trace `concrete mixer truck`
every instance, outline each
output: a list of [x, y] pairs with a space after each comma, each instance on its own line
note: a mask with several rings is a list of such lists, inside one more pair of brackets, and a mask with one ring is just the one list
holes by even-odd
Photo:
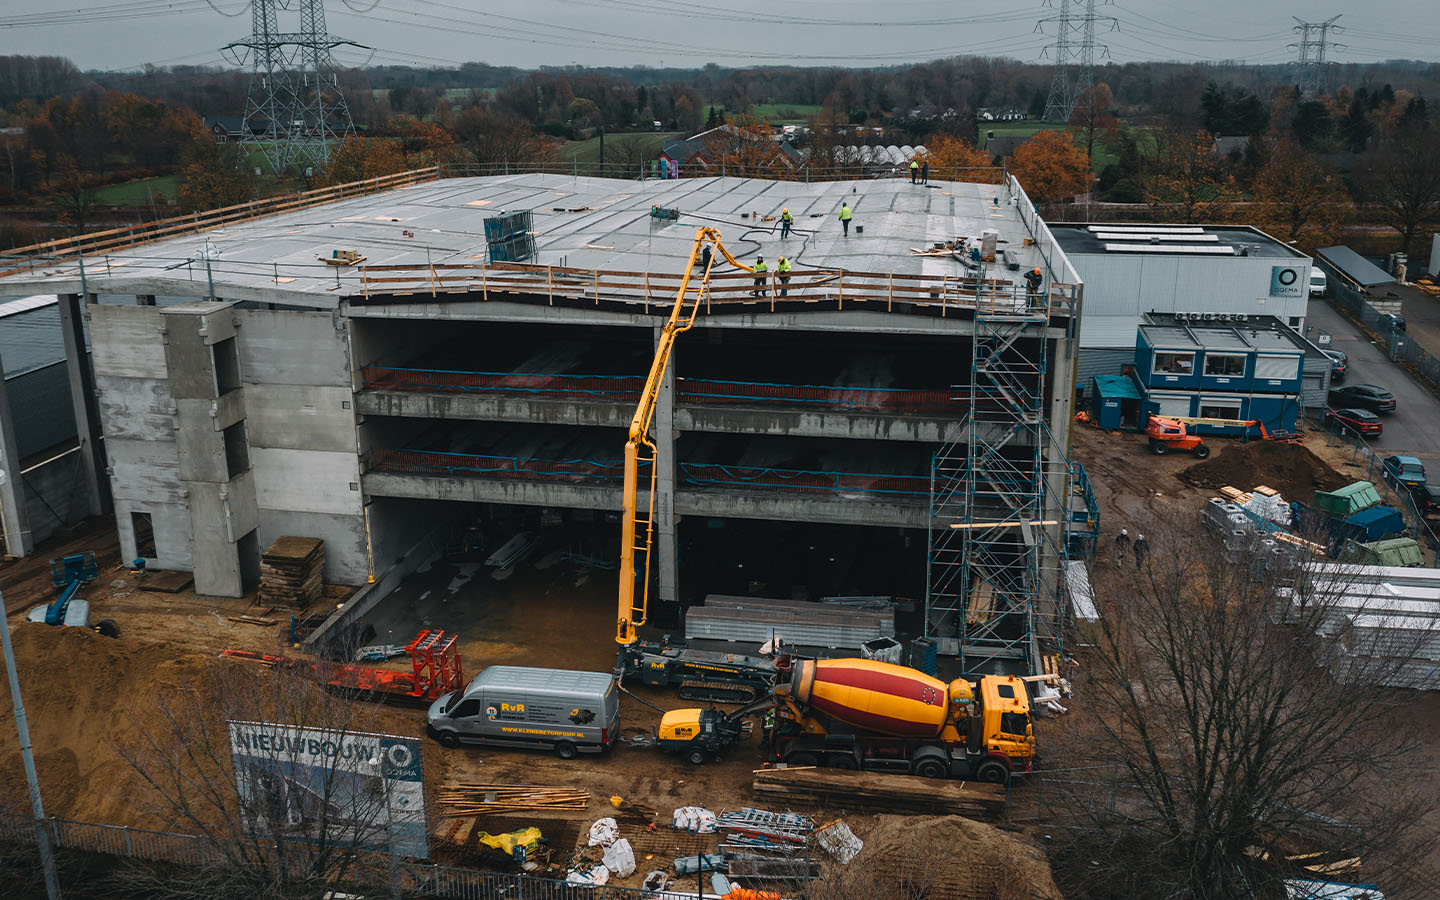
[[806, 660], [792, 665], [769, 695], [730, 713], [710, 708], [673, 710], [663, 717], [656, 735], [661, 748], [684, 754], [694, 764], [727, 751], [747, 733], [749, 717], [774, 710], [775, 723], [766, 740], [773, 759], [787, 764], [906, 773], [935, 778], [970, 778], [999, 784], [1034, 767], [1035, 745], [1025, 682], [1016, 677], [984, 676], [974, 683], [962, 678], [948, 684], [911, 668], [865, 659]]

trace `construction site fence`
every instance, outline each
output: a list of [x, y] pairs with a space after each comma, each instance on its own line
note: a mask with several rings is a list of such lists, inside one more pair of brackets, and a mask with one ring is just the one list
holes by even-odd
[[1336, 305], [1362, 324], [1374, 337], [1390, 359], [1408, 369], [1432, 390], [1440, 392], [1440, 358], [1405, 331], [1397, 328], [1387, 312], [1382, 312], [1370, 303], [1370, 297], [1352, 285], [1338, 278], [1331, 278], [1331, 294]]
[[50, 262], [93, 255], [188, 234], [194, 234], [239, 222], [291, 212], [354, 197], [367, 195], [437, 179], [441, 176], [437, 167], [419, 169], [228, 206], [28, 245], [4, 251], [4, 259], [0, 259], [0, 277], [27, 271]]
[[[361, 371], [366, 389], [504, 394], [554, 399], [610, 401], [636, 403], [644, 380], [639, 376], [582, 375], [550, 373], [513, 373], [369, 366]], [[870, 410], [879, 411], [953, 413], [963, 406], [953, 391], [846, 387], [747, 382], [683, 377], [677, 379], [676, 398], [687, 403], [724, 405], [763, 404], [792, 405], [853, 411]]]
[[[942, 316], [963, 311], [1031, 319], [1070, 314], [1079, 295], [1079, 284], [1056, 282], [1036, 293], [1006, 277], [977, 278], [965, 276], [859, 272], [836, 269], [797, 267], [784, 277], [773, 271], [757, 276], [749, 272], [713, 271], [703, 282], [698, 271], [691, 280], [689, 290], [703, 290], [702, 312], [752, 312], [790, 303], [822, 303], [838, 310], [862, 302], [867, 309], [922, 310]], [[621, 304], [647, 313], [668, 314], [681, 287], [682, 273], [645, 272], [520, 263], [463, 264], [360, 266], [362, 296], [388, 303], [407, 302], [416, 295], [477, 294], [487, 301], [492, 293], [506, 296], [523, 295], [547, 298], [548, 303]]]
[[[833, 472], [779, 468], [680, 462], [677, 466], [677, 482], [694, 487], [815, 493], [843, 497], [874, 495], [923, 499], [929, 496], [928, 476]], [[619, 485], [623, 479], [623, 461], [577, 459], [555, 460], [428, 451], [372, 449], [369, 470], [379, 472], [417, 474], [476, 475], [491, 478], [581, 483], [608, 486]]]
[[[740, 177], [804, 183], [911, 178], [908, 163], [871, 163], [842, 160], [810, 164], [746, 164], [722, 159], [713, 163], [683, 163], [673, 166], [657, 159], [611, 161], [585, 160], [573, 156], [569, 159], [443, 164], [439, 166], [443, 177], [484, 177], [523, 174], [541, 174], [577, 177], [600, 177], [641, 181], [685, 179], [707, 177]], [[928, 175], [929, 180], [990, 184], [1001, 184], [1006, 178], [1005, 168], [998, 166], [944, 166], [930, 165]]]
[[[655, 893], [614, 886], [580, 886], [553, 879], [421, 863], [367, 851], [355, 855], [347, 886], [382, 886], [394, 882], [403, 894], [478, 900], [654, 900]], [[200, 868], [224, 864], [224, 849], [213, 839], [181, 833], [157, 831], [50, 817], [43, 821], [54, 849], [100, 854], [120, 858]], [[32, 846], [37, 843], [36, 820], [28, 816], [0, 813], [0, 840]], [[253, 845], [245, 845], [245, 853], [254, 850]]]

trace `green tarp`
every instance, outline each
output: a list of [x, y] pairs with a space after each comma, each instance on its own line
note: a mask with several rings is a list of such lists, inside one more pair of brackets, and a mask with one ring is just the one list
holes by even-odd
[[1314, 506], [1334, 517], [1343, 518], [1381, 504], [1381, 498], [1373, 484], [1367, 481], [1358, 481], [1341, 489], [1331, 492], [1316, 491]]

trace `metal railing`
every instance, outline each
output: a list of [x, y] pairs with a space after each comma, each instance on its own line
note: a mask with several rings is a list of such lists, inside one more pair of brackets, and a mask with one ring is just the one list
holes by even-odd
[[[858, 272], [839, 269], [796, 269], [783, 278], [773, 271], [757, 276], [747, 272], [712, 273], [705, 286], [704, 312], [747, 312], [798, 303], [831, 305], [838, 310], [859, 303], [888, 312], [923, 309], [931, 314], [983, 310], [999, 315], [1069, 315], [1078, 285], [1054, 282], [1047, 291], [1035, 293], [1006, 279], [980, 279], [964, 276]], [[414, 295], [477, 294], [488, 301], [493, 293], [509, 299], [517, 295], [545, 298], [550, 306], [556, 303], [640, 307], [645, 313], [668, 314], [683, 277], [681, 273], [624, 271], [522, 263], [461, 264], [360, 266], [362, 298], [386, 303], [411, 302]]]
[[[629, 160], [618, 162], [583, 161], [574, 158], [535, 161], [441, 164], [442, 177], [484, 177], [525, 174], [544, 174], [577, 177], [601, 177], [642, 181], [684, 179], [707, 177], [736, 177], [799, 182], [827, 182], [910, 178], [908, 164], [851, 162], [743, 164], [721, 159], [713, 163], [686, 163], [669, 170], [657, 160]], [[971, 183], [1000, 184], [1005, 178], [1005, 168], [998, 166], [981, 166], [969, 167], [930, 165], [929, 177], [933, 181], [954, 181]]]
[[[894, 500], [919, 502], [929, 494], [929, 477], [878, 473], [855, 473], [682, 462], [677, 465], [677, 483], [701, 489], [722, 488], [824, 494], [846, 499], [878, 497]], [[374, 449], [370, 452], [368, 472], [428, 475], [468, 475], [494, 479], [576, 483], [603, 486], [618, 486], [623, 480], [623, 461], [582, 459], [556, 460], [430, 451]]]

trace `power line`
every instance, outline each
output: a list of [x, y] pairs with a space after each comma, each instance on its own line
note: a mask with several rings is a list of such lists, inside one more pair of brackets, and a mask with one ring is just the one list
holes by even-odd
[[[1046, 120], [1068, 122], [1079, 102], [1092, 94], [1094, 62], [1096, 46], [1095, 35], [1097, 21], [1108, 23], [1112, 31], [1118, 27], [1118, 20], [1113, 17], [1095, 15], [1096, 0], [1059, 0], [1058, 14], [1040, 19], [1035, 30], [1043, 32], [1045, 24], [1052, 24], [1055, 29], [1055, 40], [1045, 48], [1045, 52], [1053, 51], [1055, 68], [1044, 114]], [[1102, 44], [1100, 48], [1102, 55], [1108, 55], [1108, 47]], [[1045, 5], [1053, 9], [1052, 0], [1045, 0]], [[1102, 0], [1107, 5], [1113, 0]]]
[[1334, 25], [1341, 15], [1336, 15], [1320, 23], [1306, 22], [1294, 17], [1297, 25], [1291, 30], [1300, 36], [1300, 40], [1287, 46], [1298, 51], [1296, 65], [1300, 71], [1300, 92], [1303, 97], [1313, 97], [1323, 95], [1327, 91], [1325, 72], [1328, 48], [1343, 49], [1345, 45], [1329, 43], [1329, 33], [1343, 31], [1343, 26]]

